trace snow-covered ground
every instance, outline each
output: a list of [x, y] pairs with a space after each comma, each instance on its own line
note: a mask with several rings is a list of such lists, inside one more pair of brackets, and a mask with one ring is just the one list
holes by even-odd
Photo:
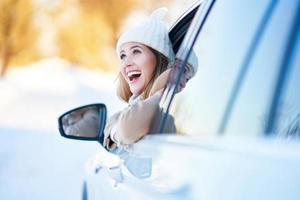
[[85, 161], [101, 148], [97, 142], [89, 142], [64, 139], [60, 136], [57, 127], [57, 119], [59, 115], [68, 110], [85, 104], [101, 102], [106, 104], [110, 115], [125, 106], [115, 95], [115, 75], [109, 75], [99, 71], [91, 71], [73, 66], [67, 62], [58, 58], [50, 58], [52, 59], [43, 60], [29, 66], [10, 70], [5, 78], [0, 79], [0, 200], [23, 199], [33, 200], [56, 199], [80, 199], [81, 195], [81, 186], [84, 175], [84, 167]]

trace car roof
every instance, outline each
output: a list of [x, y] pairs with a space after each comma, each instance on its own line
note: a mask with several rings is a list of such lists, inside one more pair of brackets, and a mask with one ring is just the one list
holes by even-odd
[[174, 53], [176, 54], [182, 42], [185, 35], [186, 34], [190, 24], [191, 24], [192, 20], [196, 13], [202, 1], [195, 1], [192, 5], [192, 6], [187, 9], [176, 21], [171, 27], [169, 32], [169, 36], [173, 47]]

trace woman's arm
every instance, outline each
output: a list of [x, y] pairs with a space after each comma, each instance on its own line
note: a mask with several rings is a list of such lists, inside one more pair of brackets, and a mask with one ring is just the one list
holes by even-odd
[[140, 139], [150, 131], [150, 127], [152, 119], [156, 111], [161, 96], [161, 92], [157, 92], [152, 96], [144, 100], [142, 100], [124, 109], [120, 114], [117, 121], [116, 128], [116, 132], [114, 136], [115, 140], [123, 144], [132, 144]]
[[114, 139], [113, 139], [116, 133], [116, 129], [118, 120], [121, 113], [121, 111], [112, 115], [107, 121], [104, 132], [104, 137], [103, 146], [108, 149], [110, 150], [116, 147], [117, 145], [117, 141]]
[[171, 69], [172, 68], [168, 69], [158, 76], [156, 80], [154, 81], [153, 85], [149, 94], [149, 96], [151, 96], [157, 92], [158, 91], [164, 89], [167, 84], [168, 80], [171, 70]]
[[[151, 126], [153, 118], [156, 114], [162, 112], [157, 112], [157, 109], [159, 109], [159, 104], [160, 98], [162, 94], [162, 89], [145, 100], [142, 100], [126, 108], [125, 109], [109, 118], [109, 119], [104, 132], [105, 135], [104, 144], [105, 147], [110, 150], [116, 147], [117, 143], [124, 144], [133, 144], [139, 140], [151, 131]], [[176, 128], [174, 122], [174, 118], [170, 115], [168, 115], [166, 125], [164, 129], [164, 133], [176, 133]]]

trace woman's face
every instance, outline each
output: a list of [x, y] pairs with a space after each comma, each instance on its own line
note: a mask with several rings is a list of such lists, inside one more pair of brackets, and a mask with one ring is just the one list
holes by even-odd
[[141, 94], [151, 79], [155, 69], [156, 65], [156, 58], [154, 53], [146, 46], [140, 43], [134, 42], [128, 42], [123, 45], [120, 50], [121, 70], [120, 70], [122, 75], [125, 79], [129, 85], [131, 92], [135, 95]]

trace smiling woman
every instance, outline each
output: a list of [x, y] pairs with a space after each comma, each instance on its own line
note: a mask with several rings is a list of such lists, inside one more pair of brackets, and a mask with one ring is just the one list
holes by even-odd
[[[150, 128], [155, 114], [159, 106], [159, 102], [161, 98], [162, 92], [166, 85], [172, 82], [172, 77], [177, 77], [178, 67], [182, 63], [179, 59], [174, 59], [175, 57], [169, 37], [168, 30], [161, 20], [166, 13], [167, 8], [160, 8], [152, 13], [151, 16], [142, 23], [129, 29], [121, 35], [117, 42], [116, 51], [120, 60], [120, 64], [118, 77], [117, 96], [128, 104], [126, 108], [116, 113], [109, 118], [104, 131], [103, 147], [111, 150], [120, 145], [126, 145], [134, 143], [147, 134], [155, 131]], [[68, 124], [72, 129], [73, 125], [77, 133], [72, 132], [73, 135], [81, 135], [85, 130], [77, 127], [88, 127], [96, 123], [87, 117], [85, 121], [81, 118], [75, 123]], [[185, 83], [193, 76], [196, 71], [196, 62], [187, 63], [185, 75], [180, 82], [179, 92], [185, 87]], [[165, 128], [165, 133], [176, 133], [173, 116], [169, 116]], [[80, 126], [75, 125], [80, 122]]]
[[[141, 94], [145, 91], [144, 98], [146, 98], [149, 92], [146, 88], [151, 88], [152, 85], [157, 76], [167, 69], [168, 59], [166, 56], [143, 44], [135, 42], [129, 42], [122, 45], [120, 55], [121, 62], [120, 75], [121, 82], [119, 87], [128, 87], [123, 89], [128, 90], [128, 94], [120, 94], [120, 96], [123, 100], [128, 101], [129, 97], [133, 95], [137, 96]], [[159, 60], [162, 62], [157, 62]]]
[[[120, 68], [117, 94], [120, 98], [128, 103], [128, 107], [112, 116], [108, 121], [105, 131], [104, 147], [111, 149], [117, 146], [117, 144], [130, 144], [135, 142], [149, 132], [151, 121], [157, 108], [161, 95], [161, 89], [164, 87], [153, 87], [158, 77], [168, 68], [168, 64], [174, 60], [174, 54], [167, 29], [160, 19], [167, 13], [164, 7], [153, 12], [151, 16], [142, 23], [128, 30], [122, 34], [117, 43], [117, 53], [120, 59], [121, 64]], [[171, 122], [169, 132], [175, 132], [175, 127], [173, 122]]]
[[[151, 132], [150, 128], [152, 120], [158, 107], [162, 92], [171, 76], [177, 71], [178, 60], [174, 59], [174, 54], [166, 26], [162, 23], [161, 18], [166, 14], [167, 8], [160, 8], [153, 12], [149, 18], [142, 23], [128, 30], [122, 34], [117, 43], [117, 52], [121, 63], [119, 75], [119, 83], [117, 93], [120, 98], [128, 103], [128, 107], [112, 116], [108, 121], [104, 134], [104, 147], [111, 149], [121, 144], [131, 144], [137, 141], [147, 134]], [[170, 115], [165, 131], [167, 133], [176, 133], [173, 117]], [[182, 87], [185, 87], [185, 82], [193, 75], [189, 73], [188, 77], [182, 81]], [[190, 70], [195, 72], [196, 70]]]

